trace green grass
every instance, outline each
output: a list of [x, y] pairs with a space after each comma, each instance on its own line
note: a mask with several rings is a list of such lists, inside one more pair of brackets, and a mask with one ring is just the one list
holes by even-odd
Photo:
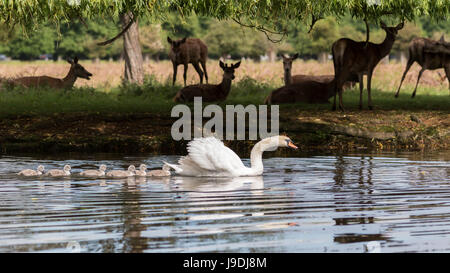
[[[57, 113], [73, 113], [77, 112], [94, 113], [140, 113], [144, 112], [161, 113], [170, 113], [171, 109], [175, 104], [172, 99], [181, 86], [172, 86], [170, 82], [160, 83], [152, 77], [147, 77], [143, 85], [138, 86], [133, 84], [123, 85], [110, 89], [76, 88], [65, 91], [47, 88], [29, 89], [14, 88], [0, 90], [0, 117], [23, 115], [49, 115]], [[404, 86], [398, 99], [394, 98], [395, 90], [372, 90], [372, 100], [376, 109], [389, 110], [450, 110], [450, 98], [447, 86], [440, 88], [419, 87], [415, 98], [411, 99], [412, 87]], [[241, 104], [245, 105], [252, 104], [259, 105], [270, 92], [279, 86], [258, 82], [251, 78], [247, 77], [238, 82], [234, 82], [229, 96], [225, 102], [218, 103], [219, 105], [234, 104]], [[359, 86], [344, 92], [344, 107], [349, 110], [357, 110], [359, 103]], [[313, 105], [300, 103], [282, 105], [281, 110], [295, 109], [316, 110], [330, 110], [332, 103], [326, 104]], [[363, 106], [367, 110], [367, 91], [364, 91]]]

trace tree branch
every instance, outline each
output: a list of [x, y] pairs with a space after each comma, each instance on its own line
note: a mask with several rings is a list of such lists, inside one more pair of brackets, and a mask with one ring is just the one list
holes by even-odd
[[[286, 31], [280, 32], [267, 29], [262, 26], [256, 25], [247, 25], [241, 22], [237, 19], [236, 18], [232, 18], [233, 21], [244, 27], [253, 28], [257, 29], [259, 31], [263, 32], [268, 40], [273, 43], [279, 43], [283, 40], [286, 35]], [[275, 40], [270, 37], [269, 33], [272, 34], [278, 35], [282, 35], [283, 36], [279, 39]]]
[[130, 17], [130, 21], [125, 28], [124, 27], [120, 33], [119, 33], [114, 37], [110, 39], [103, 42], [97, 43], [97, 45], [102, 46], [110, 44], [123, 35], [131, 26], [135, 21], [135, 17], [133, 15], [131, 19]]
[[313, 14], [312, 15], [312, 20], [309, 31], [308, 30], [308, 34], [312, 31], [313, 27], [317, 21], [320, 21], [318, 20], [323, 19], [321, 16], [317, 17]]

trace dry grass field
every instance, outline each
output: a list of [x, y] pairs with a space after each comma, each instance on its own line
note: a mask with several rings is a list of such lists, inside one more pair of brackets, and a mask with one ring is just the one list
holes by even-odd
[[[9, 61], [11, 62], [0, 62], [0, 78], [11, 78], [23, 76], [35, 76], [46, 75], [56, 77], [64, 77], [68, 71], [70, 65], [65, 62], [39, 61], [29, 62]], [[81, 87], [86, 86], [108, 90], [108, 88], [120, 85], [124, 67], [123, 62], [111, 62], [103, 61], [99, 63], [86, 60], [79, 62], [94, 75], [90, 81], [82, 79], [77, 80], [76, 86]], [[266, 62], [257, 62], [244, 60], [236, 73], [236, 83], [244, 78], [249, 77], [259, 82], [268, 84], [274, 87], [282, 85], [283, 70], [282, 61], [272, 63]], [[373, 88], [388, 92], [394, 92], [398, 87], [405, 65], [393, 62], [388, 64], [379, 64], [375, 70], [373, 81]], [[293, 74], [321, 75], [334, 73], [332, 61], [322, 65], [315, 61], [306, 61], [296, 60], [293, 65]], [[154, 75], [159, 82], [170, 84], [172, 77], [172, 65], [170, 61], [150, 61], [145, 64], [146, 74]], [[423, 88], [447, 89], [448, 84], [446, 79], [440, 78], [446, 74], [443, 69], [432, 71], [425, 71], [420, 81], [418, 95]], [[401, 93], [406, 92], [410, 93], [415, 84], [420, 67], [418, 64], [414, 64], [405, 78]], [[216, 60], [208, 60], [207, 67], [210, 83], [217, 83], [221, 81], [222, 72]], [[198, 83], [198, 76], [193, 67], [189, 64], [188, 73], [188, 84]], [[182, 85], [183, 79], [183, 66], [179, 65], [178, 69], [177, 84]]]

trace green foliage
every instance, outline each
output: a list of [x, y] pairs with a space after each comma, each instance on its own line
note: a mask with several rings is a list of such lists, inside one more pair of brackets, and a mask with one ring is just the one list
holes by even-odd
[[11, 40], [7, 45], [8, 46], [7, 53], [10, 56], [17, 59], [29, 59], [38, 58], [40, 54], [48, 53], [52, 53], [54, 50], [54, 41], [56, 36], [54, 31], [49, 27], [45, 27], [41, 28], [39, 33], [32, 33], [27, 37], [23, 35], [18, 35], [16, 30], [16, 39]]
[[212, 17], [220, 20], [238, 18], [251, 25], [281, 30], [290, 21], [301, 22], [305, 25], [310, 22], [313, 16], [317, 18], [331, 16], [339, 18], [349, 15], [357, 19], [367, 18], [369, 22], [376, 22], [383, 16], [397, 20], [405, 19], [410, 21], [421, 16], [426, 15], [437, 21], [446, 19], [450, 12], [450, 0], [431, 0], [427, 1], [407, 0], [321, 0], [304, 0], [300, 1], [274, 0], [259, 1], [251, 0], [234, 0], [222, 1], [200, 0], [193, 1], [179, 0], [168, 1], [164, 0], [98, 0], [94, 1], [84, 0], [45, 0], [23, 1], [0, 0], [0, 21], [6, 22], [11, 25], [18, 24], [24, 26], [28, 29], [33, 29], [35, 25], [50, 21], [56, 23], [79, 18], [90, 19], [100, 16], [106, 18], [130, 11], [139, 17], [149, 17], [160, 21], [166, 18], [170, 11], [175, 11], [182, 16], [193, 14]]
[[[299, 1], [277, 0], [260, 1], [250, 0], [234, 0], [222, 1], [200, 0], [193, 1], [177, 0], [170, 1], [154, 0], [98, 0], [94, 1], [82, 0], [45, 0], [23, 1], [0, 0], [0, 53], [9, 55], [16, 58], [30, 59], [44, 53], [51, 53], [65, 57], [75, 55], [85, 58], [118, 58], [122, 51], [122, 44], [117, 42], [105, 47], [97, 46], [99, 42], [115, 36], [122, 26], [118, 22], [118, 15], [130, 10], [138, 17], [143, 54], [166, 58], [169, 46], [166, 40], [166, 35], [173, 38], [196, 37], [206, 40], [211, 58], [215, 58], [229, 54], [234, 57], [256, 57], [271, 51], [290, 53], [298, 52], [304, 56], [316, 56], [322, 52], [328, 52], [333, 41], [343, 36], [357, 40], [364, 40], [366, 31], [363, 19], [367, 18], [370, 24], [371, 41], [382, 41], [385, 32], [379, 30], [378, 25], [381, 18], [388, 24], [395, 24], [404, 19], [411, 20], [399, 34], [399, 39], [394, 45], [393, 52], [405, 49], [411, 37], [423, 35], [435, 38], [443, 34], [449, 35], [450, 21], [446, 20], [450, 11], [450, 0], [432, 0], [428, 1], [406, 0], [307, 0]], [[254, 29], [268, 30], [267, 35], [272, 38], [281, 37], [270, 32], [287, 31], [287, 37], [283, 44], [274, 44], [268, 41], [266, 35]], [[313, 14], [317, 18], [321, 18], [308, 34]], [[240, 26], [231, 19], [237, 20], [251, 28]], [[12, 38], [7, 34], [15, 26]]]

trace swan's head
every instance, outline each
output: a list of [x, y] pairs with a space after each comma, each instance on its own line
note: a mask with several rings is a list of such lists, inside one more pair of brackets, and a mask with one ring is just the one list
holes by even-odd
[[292, 141], [289, 137], [285, 136], [278, 136], [278, 146], [281, 147], [286, 147], [294, 149], [298, 149], [299, 148], [295, 145], [294, 145]]
[[37, 171], [42, 172], [43, 172], [45, 168], [44, 167], [43, 165], [39, 165], [37, 168]]
[[107, 168], [106, 165], [102, 164], [101, 166], [100, 164], [99, 170], [104, 172], [104, 170], [105, 172]]
[[65, 165], [63, 169], [65, 172], [69, 172], [71, 169], [70, 165]]
[[136, 170], [135, 166], [134, 165], [130, 165], [128, 168], [128, 171], [133, 172]]
[[294, 145], [292, 141], [289, 137], [285, 136], [277, 135], [279, 136], [274, 136], [266, 138], [261, 141], [257, 144], [262, 151], [273, 151], [277, 149], [279, 147], [286, 147], [294, 149], [298, 149], [298, 147]]
[[146, 171], [147, 170], [147, 166], [145, 164], [141, 164], [139, 167], [140, 170], [142, 171]]
[[276, 136], [269, 138], [269, 139], [272, 144], [273, 141], [273, 146], [278, 147], [285, 147], [293, 149], [298, 149], [298, 147], [294, 145], [294, 143], [289, 137], [285, 136]]

